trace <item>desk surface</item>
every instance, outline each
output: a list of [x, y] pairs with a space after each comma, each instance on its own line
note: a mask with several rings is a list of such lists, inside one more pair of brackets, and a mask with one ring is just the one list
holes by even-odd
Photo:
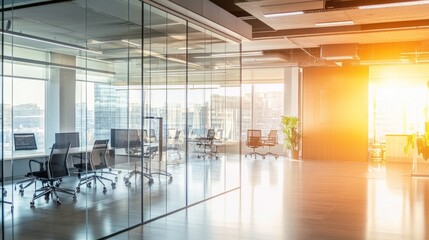
[[[45, 158], [49, 157], [51, 150], [52, 149], [39, 149], [35, 150], [31, 150], [13, 151], [5, 151], [3, 160], [19, 160], [23, 159], [40, 158]], [[89, 146], [86, 146], [70, 148], [69, 152], [69, 156], [71, 154], [75, 154], [91, 152], [93, 146], [91, 145], [87, 145]]]

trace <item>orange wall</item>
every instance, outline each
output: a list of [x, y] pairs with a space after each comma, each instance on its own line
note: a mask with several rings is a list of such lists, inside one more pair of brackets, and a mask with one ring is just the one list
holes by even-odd
[[303, 137], [302, 144], [302, 159], [329, 160], [367, 161], [368, 141], [368, 67], [312, 67], [303, 69], [302, 100], [302, 114], [301, 118], [302, 122]]

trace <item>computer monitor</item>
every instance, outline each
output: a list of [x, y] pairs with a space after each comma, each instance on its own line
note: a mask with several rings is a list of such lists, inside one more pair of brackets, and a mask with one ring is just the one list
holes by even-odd
[[14, 135], [15, 151], [24, 150], [36, 150], [37, 148], [37, 146], [34, 133], [15, 133]]
[[67, 132], [63, 133], [55, 133], [55, 143], [69, 143], [72, 145], [69, 147], [80, 147], [79, 140], [79, 133], [77, 132]]
[[111, 147], [114, 148], [134, 148], [139, 147], [141, 146], [141, 142], [139, 136], [139, 130], [137, 129], [111, 129]]

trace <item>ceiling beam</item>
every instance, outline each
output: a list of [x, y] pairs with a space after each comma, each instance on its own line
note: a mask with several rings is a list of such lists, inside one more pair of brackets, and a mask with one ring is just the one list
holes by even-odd
[[[48, 0], [46, 1], [34, 2], [27, 4], [18, 5], [8, 4], [5, 3], [4, 5], [9, 7], [5, 7], [3, 10], [2, 8], [2, 12], [6, 12], [20, 9], [24, 9], [34, 7], [41, 6], [45, 5], [58, 3], [62, 2], [73, 1], [71, 0]], [[11, 6], [8, 6], [9, 5]]]
[[328, 9], [340, 9], [355, 8], [361, 6], [375, 5], [384, 4], [395, 3], [410, 2], [417, 1], [415, 0], [376, 0], [359, 0], [345, 1], [331, 0], [327, 0], [325, 4], [325, 8]]
[[424, 20], [404, 21], [398, 22], [394, 22], [378, 23], [358, 25], [332, 27], [316, 28], [293, 29], [285, 30], [280, 30], [269, 32], [255, 32], [252, 36], [254, 40], [259, 39], [274, 38], [285, 37], [289, 38], [293, 37], [314, 36], [321, 35], [344, 34], [351, 33], [374, 32], [378, 32], [394, 30], [416, 29], [423, 28], [429, 28], [429, 19]]

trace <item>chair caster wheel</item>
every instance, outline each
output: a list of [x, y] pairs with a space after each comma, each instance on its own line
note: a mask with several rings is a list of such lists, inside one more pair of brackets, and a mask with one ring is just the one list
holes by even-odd
[[49, 198], [49, 193], [48, 193], [44, 195], [45, 200], [49, 200], [50, 196]]
[[126, 186], [130, 186], [131, 184], [131, 182], [127, 180], [126, 179], [125, 184]]
[[103, 193], [106, 193], [107, 192], [107, 188], [105, 187], [103, 187]]
[[80, 187], [76, 187], [76, 192], [80, 193], [78, 192], [80, 192]]
[[56, 201], [57, 206], [60, 206], [61, 205], [61, 201], [59, 200]]
[[20, 188], [19, 193], [22, 197], [24, 195], [24, 191], [25, 190], [21, 189]]
[[118, 181], [118, 177], [115, 177], [115, 181]]
[[30, 207], [32, 208], [36, 207], [34, 205], [34, 201], [31, 201], [30, 203]]
[[153, 184], [154, 182], [154, 180], [153, 179], [149, 179], [149, 185]]
[[116, 187], [116, 183], [112, 182], [111, 184], [112, 188], [115, 188]]
[[73, 195], [73, 201], [76, 201], [77, 200], [77, 196], [75, 195]]
[[91, 187], [91, 183], [90, 182], [86, 184], [88, 188], [89, 187], [90, 188]]

